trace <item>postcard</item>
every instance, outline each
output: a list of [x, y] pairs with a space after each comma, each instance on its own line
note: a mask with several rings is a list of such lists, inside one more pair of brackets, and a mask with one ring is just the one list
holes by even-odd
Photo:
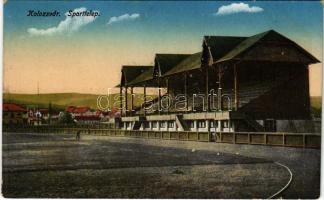
[[78, 198], [193, 199], [314, 199], [320, 197], [323, 32], [323, 2], [319, 1], [94, 1], [7, 0], [3, 2], [3, 67], [2, 144], [2, 194], [4, 198]]

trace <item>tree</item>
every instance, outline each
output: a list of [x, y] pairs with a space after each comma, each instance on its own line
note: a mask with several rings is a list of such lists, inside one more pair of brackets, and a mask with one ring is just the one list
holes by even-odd
[[62, 124], [74, 124], [74, 121], [72, 116], [71, 113], [65, 111], [61, 113], [60, 114], [59, 119], [59, 123]]

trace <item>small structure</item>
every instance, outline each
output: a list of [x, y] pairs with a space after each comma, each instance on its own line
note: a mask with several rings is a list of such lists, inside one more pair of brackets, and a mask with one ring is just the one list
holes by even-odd
[[[232, 132], [237, 131], [290, 131], [294, 132], [305, 131], [297, 127], [312, 127], [306, 125], [310, 118], [309, 74], [308, 65], [319, 62], [316, 58], [293, 41], [273, 30], [271, 30], [248, 37], [212, 36], [204, 36], [202, 44], [202, 51], [190, 55], [176, 54], [156, 54], [153, 67], [133, 66], [123, 67], [120, 88], [120, 109], [122, 114], [120, 128], [131, 130], [182, 131]], [[128, 105], [128, 89], [132, 92], [134, 87], [142, 87], [144, 95], [142, 107], [134, 108], [132, 99]], [[152, 87], [158, 90], [156, 99], [147, 100], [146, 87]], [[134, 73], [127, 74], [128, 70]]]
[[3, 106], [3, 124], [6, 125], [12, 125], [27, 124], [27, 110], [22, 106], [18, 104], [12, 103], [4, 103]]

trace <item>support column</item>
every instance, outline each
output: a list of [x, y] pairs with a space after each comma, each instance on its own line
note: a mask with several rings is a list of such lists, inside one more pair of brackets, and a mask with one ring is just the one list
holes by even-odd
[[222, 76], [221, 72], [222, 68], [221, 66], [218, 66], [218, 95], [217, 93], [218, 97], [218, 110], [221, 111], [222, 111], [222, 86], [221, 82]]
[[187, 92], [188, 88], [188, 82], [187, 77], [188, 79], [187, 75], [188, 76], [186, 72], [184, 75], [185, 81], [184, 85], [184, 89], [186, 100], [186, 111], [189, 111], [189, 102], [187, 93], [188, 91]]
[[134, 108], [134, 104], [133, 91], [133, 87], [129, 88], [131, 89], [131, 112], [130, 112], [132, 116]]
[[237, 67], [235, 63], [234, 66], [234, 99], [235, 111], [239, 110], [238, 109], [239, 104], [238, 95], [238, 82], [237, 78], [238, 80], [237, 73]]
[[144, 101], [143, 105], [144, 105], [143, 109], [144, 113], [144, 116], [146, 116], [146, 108], [145, 110], [146, 106], [145, 108], [146, 104], [146, 84], [144, 84]]
[[158, 78], [158, 112], [160, 115], [161, 109], [161, 89], [160, 86], [161, 88], [160, 82], [160, 78]]
[[119, 93], [120, 97], [119, 95], [120, 105], [120, 116], [122, 116], [123, 112], [123, 104], [122, 99], [123, 101], [122, 94], [122, 85], [120, 85], [120, 95]]
[[[168, 98], [169, 96], [170, 98], [169, 92], [170, 88], [169, 87], [169, 78], [166, 79], [167, 83], [167, 92]], [[168, 99], [167, 113], [169, 114], [169, 105], [170, 107], [169, 103], [169, 97]]]
[[125, 87], [125, 116], [127, 116], [128, 108], [128, 98], [127, 89], [129, 88]]
[[208, 112], [210, 109], [209, 93], [209, 68], [210, 67], [206, 66], [205, 79], [205, 85], [206, 89], [205, 87], [206, 92], [205, 90], [206, 99], [207, 107], [206, 111]]
[[220, 120], [218, 120], [218, 125], [219, 131], [221, 134], [222, 130], [222, 121]]

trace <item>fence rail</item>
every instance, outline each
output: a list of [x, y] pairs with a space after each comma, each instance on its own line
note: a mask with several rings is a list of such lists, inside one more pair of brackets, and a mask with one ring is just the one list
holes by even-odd
[[213, 133], [207, 132], [167, 131], [148, 131], [112, 129], [108, 128], [88, 126], [89, 127], [74, 127], [52, 126], [25, 126], [21, 127], [15, 126], [17, 127], [3, 127], [3, 132], [34, 132], [42, 134], [54, 133], [61, 134], [75, 134], [78, 130], [83, 134], [91, 134], [101, 136], [117, 136], [124, 137], [145, 138], [152, 139], [175, 140], [189, 141], [210, 142], [223, 143], [240, 144], [263, 145], [309, 148], [321, 148], [321, 136], [317, 134], [303, 133], [286, 133], [264, 132], [223, 132]]

